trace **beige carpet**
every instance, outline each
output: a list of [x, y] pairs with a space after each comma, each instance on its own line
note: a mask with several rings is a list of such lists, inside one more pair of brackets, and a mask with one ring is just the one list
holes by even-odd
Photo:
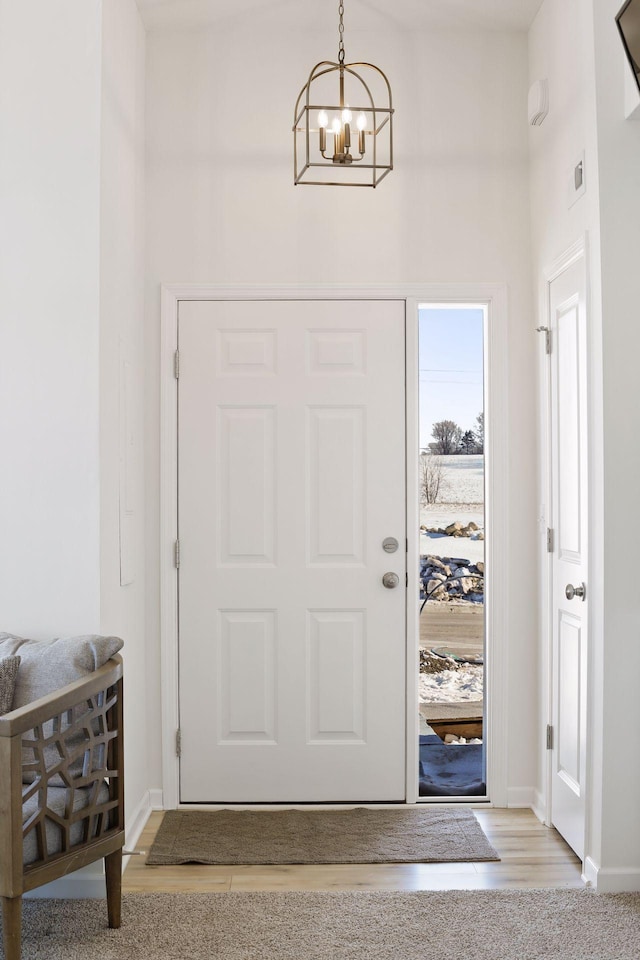
[[640, 895], [600, 896], [582, 891], [543, 890], [519, 892], [495, 891], [406, 893], [248, 893], [126, 895], [123, 902], [123, 928], [113, 932], [106, 927], [106, 904], [101, 901], [25, 901], [23, 931], [23, 960], [207, 960], [542, 960], [636, 960], [640, 954]]
[[393, 809], [309, 810], [254, 811], [170, 811], [166, 813], [147, 860], [152, 865], [191, 863], [224, 864], [378, 863], [385, 862], [446, 862], [499, 860], [497, 853], [489, 843], [473, 813], [467, 809], [424, 807], [404, 810]]

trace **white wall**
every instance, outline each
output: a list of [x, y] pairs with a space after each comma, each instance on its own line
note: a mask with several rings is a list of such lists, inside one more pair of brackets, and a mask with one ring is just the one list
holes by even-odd
[[[34, 637], [100, 632], [100, 451], [99, 447], [100, 181], [101, 0], [30, 0], [29, 4], [0, 0], [0, 285], [0, 448], [4, 457], [0, 487], [0, 606], [3, 630]], [[97, 895], [104, 889], [100, 865], [93, 865], [75, 876], [38, 889], [38, 896]]]
[[[143, 316], [144, 33], [134, 0], [96, 0], [31, 0], [26, 4], [0, 0], [0, 283], [0, 441], [4, 467], [0, 484], [0, 628], [34, 637], [97, 632], [115, 633], [124, 637], [127, 678], [127, 820], [147, 792], [145, 667], [143, 458], [141, 449], [129, 459], [133, 477], [135, 580], [129, 587], [119, 587], [119, 458], [123, 448], [120, 433], [119, 356], [121, 349], [133, 366], [132, 421], [141, 439], [144, 383]], [[42, 895], [97, 895], [104, 887], [99, 864], [37, 892]]]
[[[640, 721], [636, 682], [640, 669], [640, 599], [634, 588], [621, 582], [621, 553], [640, 536], [640, 521], [631, 506], [629, 491], [640, 466], [637, 438], [640, 422], [635, 359], [640, 348], [638, 252], [640, 248], [640, 126], [625, 119], [625, 62], [614, 19], [618, 0], [596, 0], [588, 5], [577, 0], [545, 0], [530, 33], [530, 79], [549, 77], [550, 113], [543, 126], [531, 132], [531, 185], [534, 276], [540, 282], [544, 268], [583, 232], [588, 231], [590, 255], [590, 460], [590, 645], [591, 649], [589, 701], [591, 750], [585, 874], [601, 890], [640, 889], [640, 828], [634, 808], [640, 791], [640, 765], [630, 755], [621, 732], [635, 729]], [[586, 149], [587, 194], [568, 210], [566, 178], [581, 149]], [[540, 743], [540, 782], [545, 757]], [[540, 709], [544, 717], [547, 703], [543, 698]]]
[[[549, 113], [542, 125], [530, 128], [532, 256], [537, 323], [546, 323], [543, 307], [545, 270], [578, 239], [588, 234], [588, 267], [591, 290], [590, 305], [590, 383], [591, 405], [590, 529], [591, 561], [589, 592], [592, 638], [601, 633], [602, 604], [600, 547], [601, 533], [601, 403], [601, 356], [598, 157], [595, 116], [595, 85], [592, 18], [589, 6], [578, 0], [545, 0], [529, 32], [529, 83], [546, 78], [549, 86]], [[547, 561], [545, 531], [549, 522], [545, 500], [545, 475], [546, 443], [543, 396], [540, 396], [539, 461], [541, 466], [538, 515], [542, 518], [538, 543], [541, 562], [540, 589], [541, 610], [545, 607]], [[538, 786], [537, 809], [541, 815], [547, 816], [544, 781], [547, 756], [543, 734], [550, 713], [547, 684], [543, 683], [540, 690], [538, 753]], [[570, 207], [568, 184], [572, 168], [584, 150], [587, 192]], [[548, 660], [548, 639], [541, 628], [539, 651], [539, 670], [543, 678], [550, 667]]]
[[101, 632], [119, 635], [125, 640], [126, 819], [128, 827], [148, 789], [145, 605], [144, 505], [144, 471], [143, 438], [145, 369], [144, 342], [144, 128], [145, 32], [134, 0], [111, 0], [103, 5], [102, 34], [100, 302], [100, 405], [101, 509], [100, 540]]
[[601, 734], [602, 783], [600, 848], [595, 841], [592, 854], [600, 889], [640, 889], [640, 822], [637, 815], [637, 800], [640, 795], [640, 763], [634, 754], [630, 756], [620, 737], [620, 730], [636, 730], [640, 722], [640, 699], [637, 692], [637, 679], [640, 674], [640, 594], [631, 583], [620, 583], [620, 556], [626, 545], [637, 543], [640, 536], [640, 517], [633, 507], [636, 480], [640, 473], [640, 403], [638, 399], [637, 359], [640, 354], [640, 324], [637, 317], [640, 300], [640, 124], [625, 119], [624, 72], [628, 70], [614, 20], [619, 5], [616, 0], [593, 0], [594, 18], [601, 236], [603, 397], [604, 449], [603, 580], [604, 590], [601, 679], [603, 704]]
[[[535, 576], [535, 554], [518, 546], [535, 538], [534, 432], [534, 340], [531, 305], [526, 107], [526, 39], [518, 34], [446, 32], [410, 33], [400, 30], [391, 16], [354, 3], [346, 58], [372, 60], [389, 74], [397, 110], [395, 131], [396, 169], [376, 191], [293, 186], [291, 123], [296, 97], [314, 62], [335, 54], [334, 22], [316, 30], [299, 30], [281, 7], [249, 17], [230, 17], [200, 30], [149, 34], [147, 46], [147, 306], [146, 349], [148, 372], [146, 432], [148, 439], [148, 634], [153, 644], [158, 636], [159, 285], [163, 282], [214, 282], [230, 284], [376, 283], [482, 281], [508, 284], [510, 379], [507, 409], [511, 441], [508, 517], [514, 536], [508, 566], [526, 583]], [[536, 608], [532, 595], [520, 589], [508, 612], [510, 702], [509, 707], [509, 781], [515, 801], [530, 797], [535, 779], [534, 747]], [[158, 647], [149, 662], [155, 672], [157, 708], [150, 714], [152, 730], [159, 731]], [[153, 785], [160, 786], [160, 747], [155, 734]]]
[[100, 173], [100, 0], [31, 0], [27, 3], [0, 0], [0, 327], [0, 446], [3, 466], [0, 479], [0, 599], [2, 629], [37, 637], [98, 631], [100, 627], [99, 536], [99, 243]]

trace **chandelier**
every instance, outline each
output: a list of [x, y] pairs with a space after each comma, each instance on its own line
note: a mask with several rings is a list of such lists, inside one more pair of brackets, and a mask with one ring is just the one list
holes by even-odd
[[376, 187], [393, 168], [392, 101], [391, 89], [385, 74], [377, 67], [368, 63], [345, 63], [344, 28], [344, 0], [339, 0], [339, 41], [337, 62], [322, 61], [314, 67], [296, 102], [294, 117], [294, 184]]

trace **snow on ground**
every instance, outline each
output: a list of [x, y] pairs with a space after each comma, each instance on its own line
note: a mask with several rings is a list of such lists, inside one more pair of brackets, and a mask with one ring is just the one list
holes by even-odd
[[438, 703], [451, 703], [482, 700], [483, 694], [483, 666], [467, 665], [458, 670], [445, 670], [438, 673], [420, 674], [420, 685], [419, 694], [421, 702]]
[[[420, 511], [420, 526], [444, 528], [454, 521], [459, 520], [466, 524], [472, 520], [483, 533], [485, 528], [483, 504], [484, 500], [484, 455], [448, 455], [439, 457], [443, 467], [443, 479], [438, 503], [429, 505], [422, 504]], [[484, 560], [484, 541], [471, 538], [454, 538], [420, 532], [420, 555], [466, 558], [473, 563]]]
[[[473, 563], [484, 560], [484, 541], [481, 541], [463, 537], [458, 538], [448, 537], [436, 534], [428, 534], [421, 530], [420, 539], [420, 555], [425, 556], [448, 557], [465, 559]], [[459, 519], [466, 523], [475, 517], [456, 513], [455, 517], [448, 519], [447, 524]], [[430, 526], [442, 525], [423, 520], [421, 514], [421, 525]], [[474, 521], [479, 524], [479, 520]]]

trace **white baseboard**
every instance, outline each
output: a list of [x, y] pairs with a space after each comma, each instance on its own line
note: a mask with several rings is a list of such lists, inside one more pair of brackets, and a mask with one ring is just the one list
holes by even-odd
[[534, 797], [532, 805], [532, 810], [540, 822], [546, 825], [547, 823], [547, 816], [546, 805], [543, 794], [539, 791], [535, 789], [534, 793]]
[[583, 877], [584, 881], [598, 893], [617, 893], [636, 892], [640, 891], [640, 868], [607, 868], [599, 867], [591, 857], [587, 857], [584, 864]]
[[583, 864], [582, 878], [586, 885], [595, 888], [596, 886], [599, 868], [592, 858], [587, 856]]
[[510, 787], [507, 791], [507, 806], [510, 808], [533, 808], [535, 796], [535, 791], [533, 787]]
[[[155, 810], [164, 810], [162, 790], [153, 789], [146, 791], [139, 803], [129, 818], [125, 830], [125, 849], [133, 851], [137, 845], [143, 830], [149, 818], [151, 812]], [[124, 857], [123, 868], [130, 858]]]
[[130, 850], [134, 850], [151, 812], [150, 791], [146, 790], [140, 801], [128, 819], [125, 828], [125, 849]]

